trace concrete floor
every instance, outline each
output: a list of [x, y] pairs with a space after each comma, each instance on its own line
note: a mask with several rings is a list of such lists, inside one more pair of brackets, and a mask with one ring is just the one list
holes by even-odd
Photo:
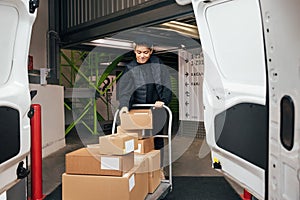
[[[173, 160], [175, 160], [172, 165], [173, 167], [173, 176], [223, 176], [211, 167], [211, 162], [210, 153], [207, 145], [203, 137], [201, 138], [194, 138], [187, 136], [181, 136], [183, 135], [173, 138], [172, 143]], [[98, 142], [98, 136], [94, 136], [81, 130], [79, 135], [79, 137], [75, 131], [70, 132], [66, 137], [66, 147], [63, 148], [43, 159], [43, 194], [47, 195], [52, 192], [55, 188], [61, 184], [61, 176], [65, 170], [65, 154], [74, 150], [85, 146], [88, 144], [94, 144]], [[233, 182], [227, 179], [228, 181], [237, 192], [238, 194], [242, 193], [243, 189]], [[165, 171], [168, 173], [168, 170]]]

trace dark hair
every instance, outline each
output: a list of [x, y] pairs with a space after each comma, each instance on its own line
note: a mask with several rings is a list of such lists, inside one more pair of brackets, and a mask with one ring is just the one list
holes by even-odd
[[148, 37], [144, 36], [139, 36], [135, 41], [133, 44], [134, 50], [138, 44], [140, 46], [145, 46], [151, 49], [153, 49], [153, 45], [154, 47], [153, 43]]

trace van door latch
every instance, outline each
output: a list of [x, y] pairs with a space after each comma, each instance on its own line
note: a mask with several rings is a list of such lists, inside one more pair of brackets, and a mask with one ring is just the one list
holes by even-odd
[[30, 13], [34, 13], [37, 7], [38, 9], [39, 6], [39, 0], [29, 0], [29, 11]]

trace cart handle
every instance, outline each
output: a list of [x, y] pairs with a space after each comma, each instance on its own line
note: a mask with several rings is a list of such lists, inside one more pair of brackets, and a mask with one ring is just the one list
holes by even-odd
[[117, 109], [114, 115], [114, 117], [112, 129], [112, 134], [115, 134], [115, 128], [118, 112], [119, 114], [119, 109]]

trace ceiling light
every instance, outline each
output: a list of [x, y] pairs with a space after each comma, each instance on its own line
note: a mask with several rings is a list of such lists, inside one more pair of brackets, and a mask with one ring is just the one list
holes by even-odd
[[102, 38], [104, 39], [99, 39], [91, 41], [92, 42], [85, 43], [83, 44], [90, 45], [104, 47], [112, 48], [125, 49], [132, 50], [133, 48], [133, 43], [132, 41], [116, 39], [112, 38]]

